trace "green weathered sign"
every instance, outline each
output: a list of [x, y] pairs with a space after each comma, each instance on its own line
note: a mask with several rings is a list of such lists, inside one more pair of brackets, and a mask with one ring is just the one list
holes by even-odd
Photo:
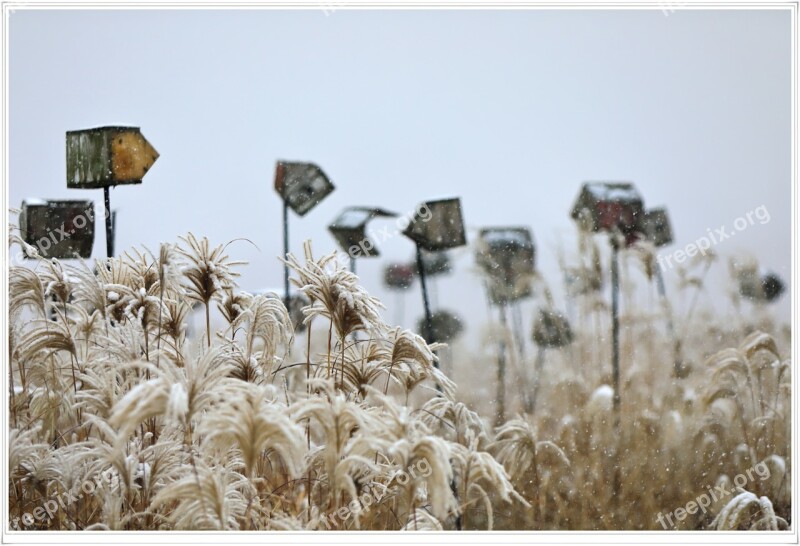
[[303, 216], [334, 190], [334, 185], [320, 167], [313, 163], [301, 162], [278, 161], [276, 165], [275, 180], [275, 190], [284, 200], [287, 205], [299, 215]]
[[19, 219], [19, 230], [24, 241], [35, 248], [40, 256], [46, 258], [73, 259], [77, 256], [87, 258], [91, 257], [95, 231], [94, 205], [90, 200], [40, 200], [28, 199], [22, 203]]
[[66, 171], [67, 187], [73, 189], [83, 189], [100, 188], [123, 184], [140, 184], [143, 177], [159, 156], [157, 152], [136, 127], [122, 127], [111, 126], [66, 132]]

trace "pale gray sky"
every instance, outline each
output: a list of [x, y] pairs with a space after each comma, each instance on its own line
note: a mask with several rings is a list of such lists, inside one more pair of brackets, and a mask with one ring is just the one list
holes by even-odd
[[[677, 249], [763, 205], [770, 213], [770, 223], [753, 225], [714, 249], [724, 256], [748, 251], [789, 281], [790, 269], [790, 16], [787, 10], [663, 11], [337, 11], [326, 14], [321, 10], [295, 11], [15, 11], [10, 24], [10, 205], [17, 207], [24, 197], [102, 199], [102, 192], [65, 189], [65, 131], [111, 124], [138, 126], [162, 155], [141, 184], [112, 190], [112, 205], [119, 210], [117, 249], [143, 243], [152, 249], [191, 230], [218, 243], [245, 236], [257, 244], [261, 252], [242, 242], [230, 246], [232, 256], [250, 261], [240, 283], [245, 290], [281, 286], [281, 204], [271, 185], [276, 158], [318, 162], [334, 181], [338, 190], [304, 218], [291, 218], [291, 250], [301, 254], [303, 239], [312, 238], [316, 255], [335, 249], [326, 227], [345, 205], [369, 205], [404, 212], [430, 196], [460, 195], [468, 228], [508, 224], [531, 226], [538, 246], [537, 264], [552, 285], [560, 284], [554, 249], [559, 237], [571, 245], [574, 230], [568, 212], [584, 180], [632, 180], [650, 206], [667, 205], [673, 217]], [[437, 304], [466, 315], [473, 325], [486, 319], [481, 286], [473, 272], [471, 250], [460, 250], [453, 276], [437, 281]], [[359, 261], [359, 272], [367, 289], [393, 305], [395, 301], [381, 286], [383, 259]], [[380, 249], [389, 260], [408, 260], [413, 254], [412, 242], [400, 236], [382, 243]], [[407, 295], [407, 324], [421, 312], [418, 285]], [[103, 256], [105, 247], [102, 231], [95, 242], [95, 256]], [[788, 318], [789, 297], [777, 304]]]

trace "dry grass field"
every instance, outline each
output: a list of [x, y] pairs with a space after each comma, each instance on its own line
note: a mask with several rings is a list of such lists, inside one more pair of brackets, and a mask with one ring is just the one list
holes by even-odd
[[[141, 248], [95, 264], [44, 260], [10, 269], [10, 527], [31, 530], [322, 530], [787, 529], [790, 525], [790, 333], [761, 308], [742, 302], [737, 320], [696, 311], [689, 322], [675, 324], [686, 368], [675, 377], [673, 340], [665, 332], [662, 308], [639, 304], [626, 306], [621, 317], [621, 412], [613, 412], [608, 343], [608, 307], [590, 266], [579, 272], [589, 280], [574, 301], [579, 316], [569, 345], [544, 351], [541, 377], [533, 378], [538, 349], [530, 344], [524, 352], [510, 331], [486, 327], [482, 340], [458, 340], [446, 348], [384, 321], [391, 313], [330, 255], [291, 257], [292, 280], [311, 302], [303, 311], [304, 328], [294, 324], [279, 296], [240, 292], [235, 280], [242, 267], [224, 248], [190, 235], [153, 253]], [[505, 338], [508, 354], [504, 419], [498, 423], [495, 382], [497, 337]], [[530, 385], [540, 382], [535, 409], [530, 413]], [[540, 278], [537, 294], [549, 294]]]

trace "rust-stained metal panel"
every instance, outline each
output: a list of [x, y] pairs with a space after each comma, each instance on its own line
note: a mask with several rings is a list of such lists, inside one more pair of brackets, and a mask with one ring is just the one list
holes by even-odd
[[158, 158], [159, 154], [145, 138], [137, 127], [108, 126], [75, 131], [67, 131], [66, 136], [66, 171], [67, 187], [73, 189], [92, 189], [124, 184], [140, 184], [143, 177]]
[[403, 233], [414, 241], [422, 248], [429, 251], [439, 251], [466, 245], [466, 236], [464, 227], [461, 207], [459, 198], [443, 199], [428, 201], [419, 206], [409, 225]]
[[530, 230], [525, 227], [493, 227], [480, 230], [476, 248], [476, 261], [488, 278], [491, 303], [502, 304], [518, 300], [532, 295], [531, 284], [535, 266], [535, 247]]
[[27, 200], [22, 203], [19, 219], [21, 237], [28, 244], [36, 248], [40, 256], [47, 258], [70, 259], [78, 257], [87, 258], [91, 256], [95, 232], [94, 204], [90, 200]]
[[118, 183], [139, 183], [159, 156], [158, 153], [139, 131], [127, 131], [114, 134], [112, 141], [112, 162], [111, 167], [114, 180]]
[[308, 212], [334, 190], [334, 185], [320, 167], [313, 163], [303, 162], [278, 161], [276, 165], [275, 180], [275, 190], [284, 200], [291, 209], [300, 216], [304, 216]]
[[645, 217], [643, 200], [633, 185], [627, 182], [590, 182], [584, 184], [571, 212], [572, 218], [578, 221], [582, 229], [589, 231], [611, 231], [618, 229], [626, 235], [644, 232], [644, 221]]
[[565, 346], [571, 343], [573, 339], [573, 334], [568, 321], [564, 315], [553, 310], [541, 309], [533, 325], [532, 338], [534, 342], [540, 347], [545, 348], [557, 348]]
[[369, 220], [375, 217], [393, 217], [395, 214], [379, 208], [363, 207], [346, 207], [328, 228], [343, 251], [347, 253], [353, 258], [370, 257], [380, 256], [374, 241], [366, 234], [366, 226]]
[[394, 263], [386, 266], [384, 270], [384, 283], [388, 288], [398, 290], [405, 290], [409, 288], [413, 282], [415, 274], [414, 266], [410, 264]]
[[663, 208], [656, 208], [648, 211], [645, 216], [645, 233], [648, 241], [652, 242], [657, 247], [665, 246], [673, 242], [673, 235], [671, 225], [667, 211]]

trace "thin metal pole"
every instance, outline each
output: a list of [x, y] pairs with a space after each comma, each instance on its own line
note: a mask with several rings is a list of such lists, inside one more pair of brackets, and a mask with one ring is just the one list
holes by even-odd
[[619, 353], [619, 283], [618, 260], [618, 243], [612, 240], [612, 257], [611, 270], [612, 292], [612, 377], [614, 390], [613, 407], [615, 412], [619, 414], [620, 406], [619, 378], [620, 380], [619, 363], [620, 356]]
[[[288, 202], [284, 199], [283, 206], [283, 235], [284, 259], [288, 260], [289, 248], [289, 212]], [[289, 267], [287, 263], [284, 263], [284, 303], [286, 308], [289, 309], [290, 301], [290, 297], [289, 292], [290, 288], [289, 277]]]
[[544, 362], [545, 350], [542, 346], [539, 346], [536, 356], [534, 370], [534, 380], [531, 395], [529, 401], [528, 413], [534, 414], [536, 405], [539, 388], [540, 387], [541, 375]]
[[112, 211], [111, 214], [112, 223], [111, 240], [112, 245], [111, 248], [112, 256], [115, 251], [115, 246], [116, 230], [117, 220], [116, 211]]
[[674, 375], [679, 378], [683, 376], [684, 368], [682, 363], [681, 348], [681, 343], [677, 336], [674, 325], [671, 306], [667, 299], [662, 267], [656, 262], [655, 269], [656, 283], [660, 299], [665, 312], [666, 318], [667, 333], [673, 344]]
[[519, 303], [515, 300], [511, 305], [512, 314], [514, 326], [514, 334], [523, 366], [527, 357], [523, 332], [523, 323]]
[[110, 204], [110, 187], [105, 185], [103, 189], [104, 193], [105, 220], [106, 236], [107, 259], [113, 257], [114, 250], [113, 245], [113, 237], [112, 214]]
[[[427, 342], [433, 342], [432, 335], [432, 316], [430, 306], [425, 272], [422, 255], [421, 247], [417, 244], [416, 251], [417, 266], [418, 268], [422, 292], [425, 315], [425, 321], [424, 336]], [[439, 366], [438, 361], [434, 360], [434, 365], [438, 370]]]
[[506, 308], [505, 302], [498, 306], [500, 312], [501, 330], [501, 335], [499, 345], [497, 377], [497, 401], [498, 407], [496, 424], [501, 425], [505, 420], [505, 378], [506, 356], [506, 345], [505, 340], [507, 331]]
[[[620, 358], [619, 343], [619, 280], [618, 261], [619, 243], [616, 238], [616, 234], [612, 233], [611, 238], [612, 254], [611, 271], [612, 293], [612, 374], [613, 386], [614, 434], [618, 443], [620, 439], [620, 413], [621, 407], [619, 362]], [[613, 490], [615, 502], [618, 498], [620, 490], [620, 455], [618, 447], [614, 454], [615, 459], [614, 464]]]
[[350, 269], [351, 273], [356, 274], [356, 260], [355, 256], [350, 255]]

